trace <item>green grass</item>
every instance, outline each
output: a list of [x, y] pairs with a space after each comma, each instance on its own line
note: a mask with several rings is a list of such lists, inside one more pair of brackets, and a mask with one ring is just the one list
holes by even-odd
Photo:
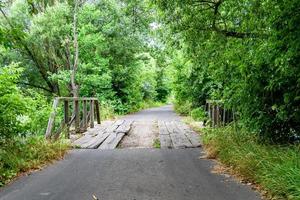
[[202, 131], [204, 144], [209, 157], [219, 159], [224, 164], [231, 168], [236, 173], [243, 176], [243, 178], [255, 183], [259, 185], [263, 190], [268, 192], [268, 198], [281, 199], [300, 200], [300, 145], [283, 146], [279, 146], [260, 144], [254, 134], [250, 134], [242, 131], [237, 132], [231, 127], [224, 127], [226, 128], [209, 129], [205, 129]]
[[153, 147], [156, 148], [160, 148], [161, 147], [160, 140], [157, 138], [156, 138], [153, 143]]
[[69, 148], [69, 145], [65, 142], [59, 141], [51, 143], [47, 141], [41, 136], [33, 136], [26, 138], [15, 138], [9, 141], [1, 141], [0, 154], [0, 187], [4, 185], [10, 181], [21, 173], [29, 171], [29, 170], [38, 169], [42, 167], [46, 164], [54, 160], [61, 159]]

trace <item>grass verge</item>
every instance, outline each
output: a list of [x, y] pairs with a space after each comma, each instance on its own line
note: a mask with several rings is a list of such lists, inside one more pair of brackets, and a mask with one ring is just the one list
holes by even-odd
[[246, 132], [240, 131], [236, 132], [231, 126], [227, 127], [214, 129], [203, 129], [202, 133], [203, 137], [203, 142], [209, 158], [216, 158], [239, 175], [248, 181], [256, 184], [266, 192], [266, 197], [272, 199], [279, 199], [300, 200], [300, 145], [286, 146], [279, 146], [260, 144], [255, 136]]
[[1, 142], [0, 153], [0, 187], [6, 184], [16, 177], [20, 174], [32, 170], [41, 168], [46, 164], [54, 160], [61, 159], [69, 148], [69, 146], [66, 142], [60, 141], [55, 142], [51, 143], [47, 141], [41, 136], [32, 136], [27, 138], [15, 138], [9, 141]]
[[277, 199], [300, 200], [300, 145], [291, 145], [283, 146], [266, 144], [260, 143], [256, 135], [241, 130], [237, 131], [231, 126], [219, 128], [200, 128], [194, 120], [190, 117], [183, 118], [184, 122], [190, 125], [197, 132], [201, 133], [204, 146], [207, 153], [207, 158], [216, 159], [220, 161], [226, 167], [227, 171], [232, 173], [243, 179], [244, 181], [254, 183], [266, 199]]

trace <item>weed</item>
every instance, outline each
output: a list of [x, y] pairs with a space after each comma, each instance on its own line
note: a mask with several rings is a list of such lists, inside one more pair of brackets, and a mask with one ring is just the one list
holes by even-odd
[[259, 143], [255, 134], [251, 134], [244, 131], [235, 132], [233, 128], [229, 126], [229, 127], [210, 129], [203, 129], [203, 139], [209, 158], [218, 158], [221, 162], [230, 167], [239, 174], [249, 181], [256, 183], [269, 193], [272, 198], [279, 199], [300, 199], [300, 149], [300, 145], [288, 146], [280, 146], [264, 144]]
[[156, 138], [153, 143], [153, 147], [156, 148], [160, 148], [161, 147], [160, 140], [157, 138]]
[[51, 143], [46, 140], [41, 136], [32, 136], [27, 138], [23, 138], [17, 137], [1, 144], [0, 153], [0, 186], [4, 185], [20, 173], [25, 172], [32, 169], [38, 169], [49, 162], [58, 159], [62, 158], [69, 147], [67, 143], [60, 141], [55, 142]]

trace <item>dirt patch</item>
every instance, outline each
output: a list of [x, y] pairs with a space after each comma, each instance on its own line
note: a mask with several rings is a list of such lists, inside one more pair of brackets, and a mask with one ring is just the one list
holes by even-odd
[[153, 148], [154, 141], [158, 138], [159, 134], [157, 125], [157, 121], [137, 121], [133, 122], [132, 127], [130, 131], [127, 136], [125, 136], [119, 145], [119, 148]]

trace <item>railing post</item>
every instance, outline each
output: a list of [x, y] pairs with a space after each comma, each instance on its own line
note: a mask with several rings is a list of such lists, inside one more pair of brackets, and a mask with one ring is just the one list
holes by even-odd
[[226, 110], [224, 104], [223, 107], [224, 105], [223, 110], [223, 121], [222, 119], [223, 123], [223, 126], [225, 126], [226, 122]]
[[215, 105], [212, 105], [212, 127], [215, 127]]
[[95, 109], [96, 112], [97, 124], [101, 124], [100, 113], [99, 103], [97, 99], [95, 102], [96, 110]]
[[79, 107], [79, 103], [78, 99], [74, 99], [74, 106], [75, 122], [75, 131], [76, 133], [80, 133], [80, 118]]
[[94, 100], [90, 100], [90, 128], [94, 128]]
[[66, 137], [69, 138], [70, 138], [69, 127], [69, 102], [68, 100], [64, 100], [64, 124], [66, 127]]
[[220, 126], [220, 112], [219, 105], [216, 105], [216, 125], [217, 127]]
[[46, 139], [50, 139], [52, 134], [53, 127], [55, 119], [57, 106], [58, 106], [59, 100], [58, 98], [55, 98], [53, 104], [52, 108], [52, 112], [48, 121], [48, 123], [45, 135]]
[[88, 124], [87, 119], [87, 114], [88, 116], [87, 111], [87, 101], [85, 100], [83, 100], [83, 130], [86, 131], [87, 129], [87, 122]]

